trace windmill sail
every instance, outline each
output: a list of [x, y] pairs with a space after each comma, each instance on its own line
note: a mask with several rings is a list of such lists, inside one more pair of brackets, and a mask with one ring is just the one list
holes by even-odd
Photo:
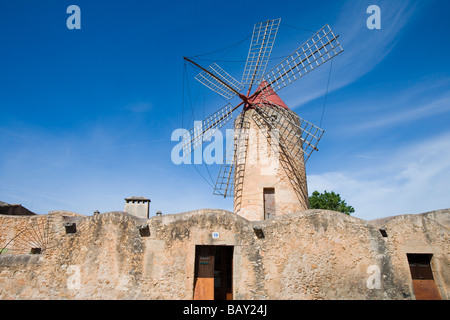
[[274, 90], [275, 92], [295, 81], [334, 57], [343, 52], [343, 48], [329, 26], [327, 24], [295, 51], [279, 64], [262, 77], [267, 86], [262, 91], [264, 95], [269, 88]]
[[232, 119], [232, 113], [236, 108], [236, 106], [233, 110], [231, 104], [228, 104], [204, 120], [200, 123], [196, 125], [190, 130], [184, 134], [182, 138], [185, 143], [184, 143], [182, 147], [184, 156], [189, 155], [193, 150], [202, 145], [203, 141], [209, 138], [222, 127]]
[[223, 162], [220, 169], [214, 190], [214, 195], [221, 195], [225, 197], [234, 195], [234, 191], [238, 191], [235, 187], [236, 177], [243, 176], [243, 172], [245, 164], [248, 138], [248, 123], [245, 122], [244, 114], [241, 114], [238, 125], [236, 125], [232, 136], [227, 136], [227, 144]]
[[204, 70], [194, 78], [204, 85], [227, 99], [231, 99], [244, 87], [239, 81], [235, 79], [215, 63]]
[[235, 144], [234, 137], [227, 136], [227, 141], [226, 150], [223, 161], [221, 165], [218, 176], [216, 182], [213, 194], [216, 195], [221, 195], [225, 197], [229, 196], [233, 194], [234, 167], [235, 158], [236, 154], [235, 150]]
[[[317, 145], [324, 132], [322, 129], [312, 124], [296, 115], [283, 113], [283, 108], [268, 100], [264, 100], [264, 105], [259, 104], [255, 110], [269, 127], [279, 131], [279, 142], [293, 158], [306, 162], [309, 158], [314, 150], [317, 150]], [[269, 108], [265, 108], [264, 106], [270, 106]]]
[[242, 79], [242, 84], [253, 84], [254, 81], [259, 79], [263, 76], [270, 57], [270, 56], [280, 23], [281, 19], [275, 19], [255, 24], [250, 47]]

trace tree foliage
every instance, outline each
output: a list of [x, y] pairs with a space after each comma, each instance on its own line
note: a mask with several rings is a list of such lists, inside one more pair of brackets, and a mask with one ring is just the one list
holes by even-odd
[[355, 211], [352, 206], [347, 205], [345, 201], [341, 199], [340, 195], [332, 191], [327, 193], [326, 189], [323, 193], [319, 193], [318, 191], [314, 191], [309, 198], [310, 208], [313, 209], [323, 209], [336, 211], [344, 213], [349, 215]]

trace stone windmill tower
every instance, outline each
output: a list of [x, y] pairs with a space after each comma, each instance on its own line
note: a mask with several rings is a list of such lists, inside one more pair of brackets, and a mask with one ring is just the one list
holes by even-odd
[[[305, 164], [316, 147], [324, 131], [301, 118], [282, 101], [276, 92], [344, 51], [330, 27], [326, 25], [269, 72], [265, 72], [280, 23], [281, 19], [275, 19], [255, 24], [246, 64], [241, 83], [232, 77], [215, 63], [205, 68], [188, 58], [184, 59], [202, 70], [195, 78], [206, 86], [228, 99], [238, 96], [242, 101], [234, 107], [229, 103], [189, 131], [184, 137], [183, 152], [186, 156], [232, 119], [232, 113], [242, 106], [242, 111], [234, 121], [234, 137], [228, 140], [224, 161], [220, 169], [214, 190], [214, 194], [234, 197], [234, 212], [249, 220], [263, 220], [278, 215], [309, 209]], [[247, 94], [240, 93], [248, 85]], [[252, 93], [252, 89], [256, 84], [258, 88]]]

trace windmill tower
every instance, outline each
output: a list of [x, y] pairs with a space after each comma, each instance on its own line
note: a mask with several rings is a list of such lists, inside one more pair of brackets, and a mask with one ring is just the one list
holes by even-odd
[[[195, 78], [209, 88], [228, 99], [238, 96], [242, 101], [234, 107], [229, 103], [186, 133], [184, 137], [183, 154], [188, 155], [232, 119], [232, 113], [242, 107], [242, 111], [234, 121], [234, 138], [228, 139], [224, 160], [221, 166], [213, 194], [234, 197], [234, 212], [249, 220], [263, 220], [278, 215], [309, 209], [305, 164], [312, 152], [317, 149], [317, 145], [323, 134], [323, 130], [301, 118], [282, 101], [277, 92], [344, 51], [330, 27], [326, 25], [269, 72], [265, 72], [280, 23], [281, 19], [275, 19], [255, 24], [246, 64], [241, 83], [214, 63], [206, 69], [187, 57], [183, 59], [202, 70]], [[240, 93], [248, 85], [247, 94]], [[252, 88], [257, 85], [257, 89], [252, 93]]]

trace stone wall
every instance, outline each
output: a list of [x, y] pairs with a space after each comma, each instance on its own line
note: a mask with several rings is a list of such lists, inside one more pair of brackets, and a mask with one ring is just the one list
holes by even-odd
[[[123, 212], [112, 212], [90, 216], [84, 216], [68, 212], [53, 212], [48, 215], [26, 217], [0, 216], [0, 248], [11, 249], [0, 254], [0, 299], [193, 299], [195, 252], [196, 245], [234, 245], [233, 262], [233, 299], [415, 299], [406, 253], [433, 253], [432, 268], [442, 298], [448, 299], [450, 277], [448, 225], [444, 225], [450, 214], [450, 209], [419, 215], [407, 215], [372, 221], [366, 221], [336, 212], [321, 210], [309, 210], [277, 217], [264, 221], [252, 222], [228, 211], [204, 209], [190, 212], [142, 219]], [[39, 220], [45, 228], [48, 241], [44, 241], [42, 254], [14, 254], [12, 238], [25, 227], [36, 226]], [[67, 222], [76, 224], [76, 233], [66, 233]], [[142, 227], [147, 225], [149, 233], [142, 233]], [[380, 227], [386, 231], [387, 236], [381, 235]], [[263, 231], [258, 236], [254, 228]]]

